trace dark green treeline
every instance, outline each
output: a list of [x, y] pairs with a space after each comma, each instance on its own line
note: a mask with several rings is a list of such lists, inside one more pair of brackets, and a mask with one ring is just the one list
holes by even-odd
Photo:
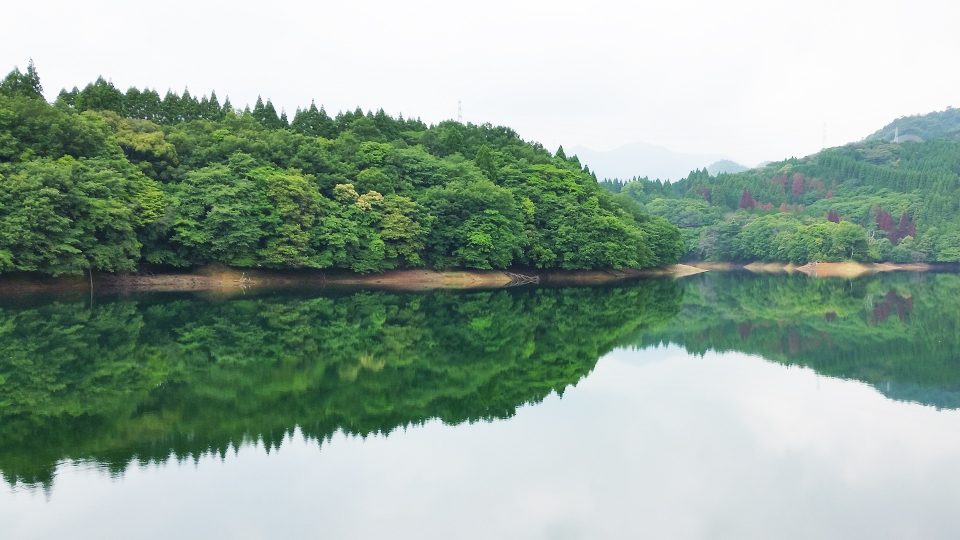
[[510, 128], [445, 121], [431, 127], [420, 121], [358, 110], [331, 116], [313, 104], [288, 118], [268, 101], [258, 100], [254, 108], [239, 110], [213, 93], [204, 97], [131, 88], [124, 93], [102, 78], [80, 90], [63, 91], [52, 105], [44, 100], [39, 78], [32, 64], [25, 73], [15, 69], [0, 84], [0, 272], [20, 271], [68, 274], [92, 270], [131, 271], [144, 264], [183, 268], [215, 262], [240, 267], [339, 269], [367, 272], [409, 267], [454, 268], [641, 268], [675, 262], [683, 250], [678, 230], [661, 218], [646, 216], [629, 197], [619, 197], [599, 188], [593, 175], [574, 158], [524, 141]]

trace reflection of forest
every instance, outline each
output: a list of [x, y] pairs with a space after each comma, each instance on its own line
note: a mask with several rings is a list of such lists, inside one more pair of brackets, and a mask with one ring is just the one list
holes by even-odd
[[802, 276], [764, 276], [712, 273], [687, 280], [680, 314], [673, 323], [652, 331], [643, 332], [636, 342], [640, 347], [665, 342], [680, 344], [692, 353], [701, 354], [707, 350], [744, 352], [761, 355], [767, 360], [810, 367], [825, 375], [856, 379], [869, 383], [891, 398], [918, 402], [944, 408], [960, 408], [960, 305], [955, 300], [960, 294], [960, 274], [894, 274], [852, 280], [812, 279]]
[[611, 288], [538, 288], [487, 292], [406, 294], [369, 292], [310, 297], [281, 295], [215, 301], [172, 295], [96, 301], [94, 308], [81, 301], [0, 307], [0, 469], [8, 482], [50, 484], [57, 460], [87, 458], [120, 472], [135, 458], [151, 461], [225, 450], [253, 439], [274, 447], [298, 425], [307, 436], [323, 441], [339, 430], [356, 435], [383, 432], [435, 418], [451, 423], [510, 417], [521, 404], [536, 402], [584, 378], [602, 355], [616, 346], [676, 343], [697, 355], [709, 350], [750, 352], [776, 362], [808, 366], [823, 374], [866, 381], [889, 397], [960, 409], [960, 307], [953, 301], [960, 292], [960, 275], [887, 275], [848, 281], [801, 277], [710, 273], [681, 280], [652, 280]]
[[436, 418], [449, 423], [508, 417], [522, 404], [540, 401], [551, 392], [561, 392], [588, 374], [602, 354], [631, 340], [637, 331], [664, 322], [676, 314], [682, 288], [666, 279], [634, 287], [562, 289], [545, 288], [465, 293], [400, 294], [371, 292], [315, 297], [276, 296], [215, 302], [171, 296], [98, 302], [93, 309], [83, 302], [0, 308], [0, 469], [8, 481], [49, 484], [58, 459], [91, 459], [119, 472], [135, 457], [145, 461], [217, 452], [256, 438], [275, 446], [298, 425], [307, 436], [322, 440], [339, 430], [356, 434], [382, 432]]

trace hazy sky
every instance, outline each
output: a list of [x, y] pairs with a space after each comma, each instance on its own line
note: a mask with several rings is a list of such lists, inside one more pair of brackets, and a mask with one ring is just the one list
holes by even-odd
[[960, 31], [960, 4], [953, 0], [778, 1], [764, 0], [620, 2], [499, 1], [474, 2], [430, 1], [246, 2], [75, 0], [66, 1], [20, 0], [3, 5], [3, 30], [0, 34], [0, 69], [4, 71], [34, 58], [50, 99], [64, 86], [83, 85], [102, 74], [122, 88], [133, 85], [204, 93], [214, 89], [237, 105], [252, 103], [260, 93], [290, 112], [314, 98], [331, 112], [358, 106], [435, 121], [456, 117], [458, 100], [462, 100], [464, 121], [510, 125], [524, 137], [554, 148], [559, 144], [605, 149], [640, 140], [685, 152], [720, 154], [748, 163], [810, 153], [822, 147], [825, 126], [828, 146], [859, 139], [896, 117], [960, 105]]

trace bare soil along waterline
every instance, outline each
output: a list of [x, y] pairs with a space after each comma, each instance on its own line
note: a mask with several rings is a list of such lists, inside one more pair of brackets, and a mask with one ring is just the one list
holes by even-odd
[[726, 262], [692, 262], [688, 265], [707, 271], [723, 272], [730, 271], [744, 271], [757, 274], [793, 274], [797, 273], [820, 278], [840, 278], [851, 279], [866, 275], [884, 272], [895, 272], [900, 271], [909, 272], [945, 271], [954, 272], [960, 270], [956, 265], [948, 264], [904, 263], [871, 263], [849, 262], [814, 262], [801, 265], [790, 263], [768, 262], [734, 263]]
[[421, 269], [399, 270], [370, 274], [310, 271], [294, 272], [276, 272], [215, 267], [201, 268], [191, 272], [176, 273], [96, 274], [92, 276], [44, 277], [33, 275], [17, 275], [0, 278], [0, 295], [72, 292], [95, 290], [102, 292], [179, 292], [202, 291], [227, 294], [244, 290], [312, 286], [356, 287], [401, 290], [464, 289], [490, 289], [532, 284], [571, 285], [600, 284], [644, 277], [682, 277], [707, 271], [690, 265], [672, 265], [667, 267], [637, 270], [550, 271], [535, 272], [522, 270], [496, 271], [464, 270], [440, 271]]
[[286, 272], [237, 269], [217, 266], [205, 267], [188, 272], [143, 272], [132, 274], [96, 274], [83, 276], [51, 277], [32, 274], [17, 274], [0, 277], [0, 296], [89, 292], [92, 287], [95, 292], [207, 292], [227, 295], [248, 290], [303, 287], [349, 287], [400, 290], [467, 289], [491, 289], [533, 284], [560, 285], [597, 285], [633, 279], [660, 277], [681, 278], [705, 272], [747, 271], [753, 273], [800, 273], [817, 278], [840, 278], [851, 279], [875, 273], [901, 271], [915, 272], [960, 270], [954, 265], [874, 263], [811, 263], [801, 266], [785, 263], [758, 263], [698, 262], [646, 269], [594, 270], [583, 271], [479, 270], [459, 270], [441, 271], [422, 269], [397, 270], [371, 274], [358, 274], [346, 272], [297, 271]]

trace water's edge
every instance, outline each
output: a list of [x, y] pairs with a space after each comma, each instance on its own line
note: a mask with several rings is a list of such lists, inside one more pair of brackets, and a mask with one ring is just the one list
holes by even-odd
[[708, 271], [694, 266], [678, 264], [659, 268], [581, 271], [477, 270], [438, 271], [419, 269], [399, 270], [369, 274], [311, 271], [272, 271], [210, 267], [180, 273], [170, 272], [126, 274], [106, 274], [98, 273], [88, 276], [51, 277], [26, 274], [0, 277], [0, 296], [35, 293], [96, 291], [105, 292], [142, 291], [146, 292], [183, 291], [217, 291], [330, 286], [406, 290], [457, 289], [492, 289], [531, 284], [568, 285], [585, 285], [609, 283], [644, 277], [682, 277]]
[[461, 270], [441, 271], [422, 269], [410, 269], [368, 274], [314, 271], [275, 271], [242, 269], [214, 266], [183, 272], [142, 272], [134, 274], [93, 273], [87, 276], [52, 277], [33, 274], [23, 274], [0, 277], [0, 296], [37, 293], [78, 292], [93, 290], [101, 292], [169, 292], [214, 291], [224, 292], [263, 289], [322, 286], [402, 290], [465, 289], [493, 289], [532, 284], [561, 285], [597, 285], [648, 277], [663, 277], [680, 278], [710, 271], [741, 271], [755, 273], [799, 273], [818, 278], [853, 278], [876, 273], [897, 271], [916, 272], [960, 270], [956, 265], [873, 263], [810, 263], [802, 266], [780, 263], [692, 262], [647, 269], [618, 269], [578, 271], [494, 270]]

